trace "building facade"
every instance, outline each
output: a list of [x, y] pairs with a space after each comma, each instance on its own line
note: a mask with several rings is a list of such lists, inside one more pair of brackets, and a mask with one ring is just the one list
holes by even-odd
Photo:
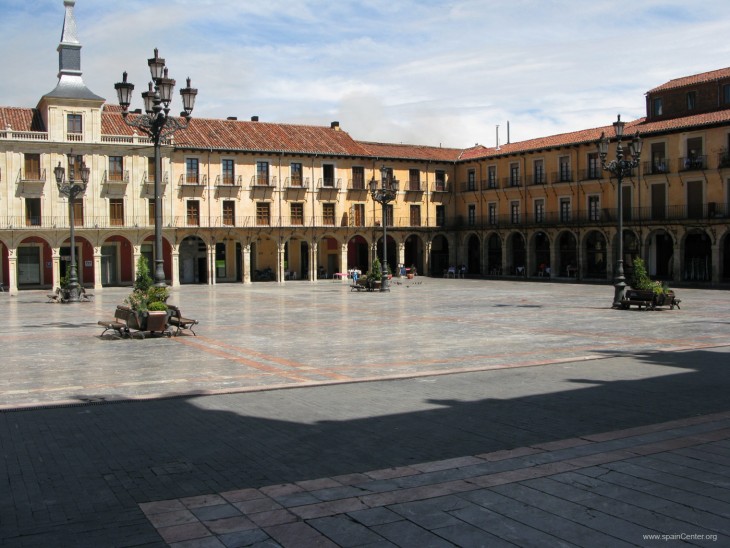
[[[647, 117], [627, 123], [626, 135], [638, 131], [643, 141], [642, 164], [621, 187], [601, 167], [596, 144], [602, 133], [613, 137], [611, 125], [490, 148], [479, 146], [461, 149], [356, 141], [334, 121], [328, 126], [291, 125], [250, 120], [193, 118], [186, 129], [178, 131], [162, 148], [163, 259], [166, 278], [169, 284], [307, 280], [355, 269], [365, 272], [382, 247], [383, 223], [387, 226], [388, 264], [415, 267], [418, 273], [442, 276], [450, 266], [462, 265], [472, 276], [545, 276], [602, 281], [612, 280], [617, 248], [617, 210], [619, 194], [623, 202], [625, 263], [629, 272], [634, 258], [644, 257], [653, 276], [671, 281], [715, 285], [730, 281], [730, 68], [673, 80], [646, 93]], [[81, 160], [91, 170], [86, 192], [74, 202], [77, 264], [81, 284], [95, 288], [132, 284], [138, 256], [152, 257], [154, 250], [154, 152], [151, 142], [124, 123], [120, 109], [89, 90], [83, 83], [72, 1], [68, 0], [59, 52], [59, 81], [55, 89], [41, 98], [36, 108], [0, 107], [0, 283], [13, 294], [25, 288], [54, 288], [66, 271], [69, 254], [68, 201], [56, 189], [54, 169], [60, 163], [70, 174]], [[380, 181], [382, 167], [401, 183], [397, 199], [383, 210], [367, 192], [370, 180]]]

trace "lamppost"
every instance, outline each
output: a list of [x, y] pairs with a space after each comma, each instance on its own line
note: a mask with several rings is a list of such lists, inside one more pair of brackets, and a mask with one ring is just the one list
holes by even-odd
[[381, 291], [389, 291], [388, 282], [387, 247], [387, 204], [395, 200], [398, 192], [399, 182], [391, 175], [386, 167], [382, 166], [380, 170], [381, 176], [381, 184], [379, 188], [374, 177], [369, 183], [370, 189], [370, 193], [374, 201], [379, 202], [382, 206], [383, 242], [383, 260], [381, 266]]
[[[65, 170], [60, 161], [54, 171], [58, 189], [60, 194], [68, 197], [68, 212], [70, 228], [70, 258], [68, 292], [68, 297], [65, 302], [80, 302], [79, 286], [76, 263], [75, 250], [75, 230], [74, 203], [77, 196], [85, 191], [89, 178], [89, 170], [82, 161], [77, 171], [75, 164], [75, 157], [69, 153], [69, 179], [65, 180]], [[76, 170], [81, 178], [80, 182], [76, 181]]]
[[618, 207], [617, 211], [618, 219], [618, 255], [616, 273], [614, 284], [615, 290], [612, 308], [622, 308], [622, 303], [626, 286], [624, 274], [623, 259], [623, 206], [622, 183], [624, 177], [630, 176], [633, 169], [639, 166], [642, 143], [637, 130], [629, 146], [629, 159], [624, 159], [622, 140], [625, 123], [621, 121], [619, 114], [617, 120], [613, 124], [617, 141], [616, 150], [616, 159], [606, 163], [606, 157], [608, 153], [609, 141], [603, 132], [598, 144], [598, 146], [603, 170], [607, 171], [617, 178]]
[[147, 91], [142, 93], [146, 113], [130, 119], [128, 110], [134, 85], [127, 82], [127, 71], [123, 72], [123, 81], [115, 84], [124, 122], [129, 126], [139, 129], [151, 138], [154, 145], [155, 165], [154, 182], [155, 216], [154, 285], [165, 287], [165, 282], [162, 249], [162, 226], [161, 163], [160, 142], [179, 129], [184, 129], [188, 126], [198, 90], [190, 87], [190, 78], [187, 78], [187, 87], [180, 89], [184, 109], [180, 114], [181, 119], [169, 115], [175, 80], [168, 77], [168, 70], [163, 59], [159, 57], [157, 48], [154, 49], [154, 57], [148, 60], [152, 80]]

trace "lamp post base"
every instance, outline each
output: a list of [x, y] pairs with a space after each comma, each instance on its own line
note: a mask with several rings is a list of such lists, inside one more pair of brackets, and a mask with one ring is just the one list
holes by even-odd
[[612, 307], [617, 309], [623, 308], [623, 301], [625, 297], [626, 284], [624, 279], [623, 278], [615, 280], [617, 281], [614, 284], [614, 290], [615, 288], [613, 303]]

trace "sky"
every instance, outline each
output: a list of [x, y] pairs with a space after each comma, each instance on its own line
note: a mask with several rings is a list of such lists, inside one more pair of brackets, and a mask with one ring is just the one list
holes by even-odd
[[[671, 79], [730, 66], [730, 12], [726, 0], [636, 0], [630, 2], [571, 0], [76, 0], [75, 9], [84, 82], [90, 90], [116, 105], [115, 84], [125, 69], [136, 87], [132, 108], [142, 107], [141, 95], [149, 80], [148, 60], [157, 46], [179, 88], [188, 76], [199, 91], [193, 117], [249, 119], [256, 114], [261, 121], [328, 126], [334, 120], [357, 140], [464, 148], [508, 142], [513, 142], [611, 124], [619, 113], [626, 122], [645, 115], [645, 92]], [[3, 54], [0, 106], [32, 107], [57, 84], [59, 42], [64, 18], [63, 0], [0, 0], [0, 47]], [[172, 112], [182, 110], [177, 90]]]

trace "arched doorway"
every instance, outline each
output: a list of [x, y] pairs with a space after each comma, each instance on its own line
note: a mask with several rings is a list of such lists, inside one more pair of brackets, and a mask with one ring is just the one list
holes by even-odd
[[496, 233], [492, 233], [487, 240], [487, 263], [490, 275], [502, 275], [502, 242], [500, 236]]
[[558, 264], [554, 266], [553, 273], [556, 275], [564, 275], [570, 277], [575, 276], [578, 268], [577, 251], [577, 241], [575, 235], [571, 232], [565, 231], [560, 234], [558, 241]]
[[526, 275], [526, 245], [524, 237], [521, 233], [515, 232], [510, 235], [508, 239], [508, 255], [510, 262], [511, 274], [523, 276]]
[[[397, 249], [395, 240], [388, 234], [387, 237], [387, 260], [389, 269], [391, 273], [395, 273], [398, 264], [397, 257]], [[377, 255], [382, 264], [383, 259], [383, 255], [382, 244], [383, 240], [381, 235], [377, 242]]]
[[650, 275], [659, 280], [668, 280], [673, 279], [674, 274], [673, 269], [674, 241], [671, 235], [665, 230], [660, 230], [651, 235], [648, 243], [649, 247], [647, 268]]
[[208, 271], [207, 264], [207, 248], [205, 243], [200, 237], [190, 235], [184, 238], [179, 247], [179, 278], [181, 284], [206, 284]]
[[480, 250], [481, 246], [480, 241], [477, 235], [473, 234], [468, 238], [467, 245], [467, 272], [471, 275], [477, 275], [481, 274], [481, 256]]
[[[107, 237], [101, 247], [101, 282], [103, 287], [124, 285], [133, 282], [134, 272], [132, 245], [128, 239], [119, 235]], [[153, 264], [149, 264], [151, 269]]]
[[347, 268], [360, 270], [363, 274], [369, 270], [369, 255], [368, 244], [364, 237], [360, 235], [356, 235], [348, 241], [348, 261]]
[[406, 268], [410, 268], [415, 267], [417, 273], [423, 273], [424, 271], [423, 243], [420, 237], [416, 235], [410, 235], [405, 239], [404, 256], [405, 263]]
[[550, 268], [550, 241], [546, 233], [539, 231], [534, 235], [533, 240], [535, 263], [533, 267], [537, 268], [537, 275], [546, 268]]
[[442, 276], [449, 266], [449, 246], [448, 241], [444, 235], [437, 235], [433, 240], [431, 248], [431, 259], [430, 263], [431, 267], [431, 276]]
[[682, 279], [688, 281], [693, 281], [706, 282], [711, 280], [712, 267], [711, 250], [711, 244], [709, 236], [705, 232], [699, 231], [693, 231], [685, 236], [684, 247], [683, 274]]
[[[51, 248], [47, 242], [40, 237], [32, 236], [23, 240], [18, 247], [16, 252], [17, 260], [16, 272], [18, 289], [29, 288], [36, 288], [44, 285], [49, 286], [53, 283], [52, 256]], [[77, 240], [77, 251], [80, 243]]]
[[592, 279], [607, 279], [607, 243], [604, 234], [596, 230], [589, 232], [585, 239], [585, 252], [584, 277]]

